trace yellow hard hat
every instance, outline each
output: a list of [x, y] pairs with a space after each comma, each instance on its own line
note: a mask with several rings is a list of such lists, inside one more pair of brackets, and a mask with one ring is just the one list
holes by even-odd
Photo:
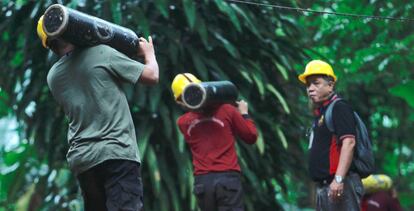
[[200, 83], [201, 81], [195, 77], [195, 76], [190, 73], [184, 73], [176, 75], [171, 85], [171, 88], [174, 95], [175, 100], [178, 100], [182, 93], [184, 89], [188, 84], [195, 83]]
[[374, 175], [370, 175], [369, 177], [362, 179], [362, 182], [366, 193], [372, 193], [380, 191], [385, 191], [389, 190], [392, 186], [392, 181], [390, 177], [386, 175], [382, 174], [376, 174]]
[[43, 16], [44, 18], [43, 14], [39, 19], [38, 21], [37, 28], [37, 33], [42, 42], [43, 47], [48, 48], [46, 43], [47, 39], [47, 36], [45, 32], [44, 33], [43, 24]]
[[325, 75], [333, 77], [334, 81], [338, 80], [337, 79], [336, 75], [335, 75], [333, 70], [331, 66], [327, 63], [323, 61], [319, 60], [313, 60], [307, 64], [305, 69], [304, 73], [298, 76], [298, 78], [302, 83], [306, 84], [306, 79], [308, 76], [315, 75]]

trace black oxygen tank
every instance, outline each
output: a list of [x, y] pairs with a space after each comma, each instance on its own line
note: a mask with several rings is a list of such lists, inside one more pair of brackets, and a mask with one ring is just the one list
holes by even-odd
[[227, 103], [233, 103], [237, 100], [238, 96], [238, 91], [235, 85], [229, 81], [214, 81], [210, 82], [192, 83], [186, 86], [183, 92], [182, 97], [183, 102], [189, 109], [193, 110], [197, 110], [211, 106], [216, 105]]
[[130, 57], [135, 59], [137, 56], [139, 44], [139, 38], [132, 30], [86, 14], [66, 7], [59, 4], [52, 5], [45, 11], [43, 28], [47, 36], [51, 38], [60, 37], [69, 42], [77, 46], [83, 47], [101, 44], [106, 44], [112, 47]]

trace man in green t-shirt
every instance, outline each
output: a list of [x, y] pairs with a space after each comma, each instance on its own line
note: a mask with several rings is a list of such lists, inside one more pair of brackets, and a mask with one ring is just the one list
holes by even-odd
[[38, 24], [38, 34], [42, 41], [43, 46], [50, 49], [61, 58], [48, 71], [47, 83], [56, 101], [62, 106], [69, 121], [68, 136], [69, 149], [67, 153], [67, 160], [70, 168], [77, 178], [81, 187], [85, 206], [85, 210], [141, 210], [143, 206], [143, 193], [140, 172], [140, 159], [134, 126], [126, 97], [121, 87], [125, 83], [135, 83], [154, 84], [158, 83], [159, 73], [151, 36], [147, 40], [141, 37], [137, 54], [145, 58], [145, 65], [129, 58], [125, 55], [106, 45], [101, 45], [85, 48], [79, 48], [61, 38], [48, 39], [43, 30], [41, 17]]

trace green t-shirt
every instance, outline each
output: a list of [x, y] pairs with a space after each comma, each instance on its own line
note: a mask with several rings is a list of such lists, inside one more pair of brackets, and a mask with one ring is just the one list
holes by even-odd
[[133, 122], [126, 97], [121, 87], [123, 83], [136, 83], [144, 68], [144, 65], [127, 57], [123, 54], [106, 45], [100, 45], [92, 47], [74, 50], [70, 55], [64, 56], [52, 66], [48, 74], [47, 81], [50, 89], [57, 102], [62, 106], [69, 121], [68, 136], [69, 149], [67, 153], [67, 160], [72, 171], [77, 175], [107, 160], [114, 159], [130, 160], [140, 162], [140, 159]]

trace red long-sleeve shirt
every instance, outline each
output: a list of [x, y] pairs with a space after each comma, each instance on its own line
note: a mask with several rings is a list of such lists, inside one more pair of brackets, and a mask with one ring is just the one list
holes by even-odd
[[193, 160], [194, 174], [195, 175], [205, 174], [210, 172], [233, 171], [240, 171], [240, 169], [235, 148], [235, 136], [237, 136], [243, 140], [246, 144], [254, 144], [257, 139], [257, 131], [254, 123], [252, 119], [243, 117], [237, 109], [236, 107], [228, 104], [223, 104], [210, 114], [209, 115], [195, 112], [188, 112], [181, 116], [177, 121], [178, 126], [191, 150]]

